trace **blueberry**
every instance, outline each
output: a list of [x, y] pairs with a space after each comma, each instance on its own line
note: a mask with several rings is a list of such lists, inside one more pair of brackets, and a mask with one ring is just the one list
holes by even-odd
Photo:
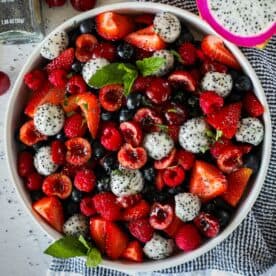
[[173, 196], [178, 194], [184, 192], [183, 186], [182, 188], [181, 186], [183, 185], [172, 188], [169, 188], [167, 191], [168, 194], [173, 195]]
[[83, 64], [81, 63], [82, 62], [76, 61], [72, 64], [71, 69], [76, 73], [80, 73], [82, 70]]
[[72, 29], [72, 30], [68, 32], [69, 42], [69, 46], [75, 47], [75, 42], [77, 38], [80, 34], [80, 31], [77, 29]]
[[32, 148], [33, 148], [35, 152], [39, 150], [40, 148], [44, 146], [48, 146], [48, 143], [46, 141], [43, 141], [39, 142], [33, 145]]
[[81, 23], [79, 27], [80, 33], [84, 34], [87, 33], [93, 33], [96, 29], [96, 25], [94, 20], [90, 18], [86, 20], [85, 20]]
[[115, 112], [103, 111], [101, 113], [101, 120], [104, 121], [109, 121], [113, 119], [115, 114], [113, 113]]
[[231, 217], [230, 215], [227, 211], [223, 210], [216, 210], [215, 213], [215, 215], [218, 219], [221, 226], [221, 227], [225, 227], [229, 222]]
[[233, 211], [233, 207], [230, 206], [227, 202], [222, 199], [223, 198], [217, 197], [219, 198], [215, 198], [213, 201], [213, 202], [216, 206], [216, 209], [221, 209], [226, 211], [230, 213], [234, 212]]
[[110, 178], [108, 177], [104, 177], [99, 179], [98, 178], [96, 186], [98, 191], [101, 192], [106, 191], [110, 191]]
[[251, 168], [255, 174], [259, 169], [260, 160], [258, 156], [251, 154], [250, 155], [246, 155], [244, 158], [244, 167]]
[[54, 139], [57, 140], [63, 141], [63, 142], [67, 140], [67, 138], [64, 132], [59, 132], [58, 134], [54, 136]]
[[102, 165], [104, 169], [106, 172], [106, 173], [110, 174], [112, 170], [114, 170], [118, 168], [117, 158], [116, 154], [112, 154], [105, 156], [103, 159]]
[[98, 159], [103, 157], [105, 153], [105, 149], [104, 148], [100, 143], [101, 142], [95, 141], [93, 144], [92, 149], [93, 147], [93, 153], [95, 158]]
[[83, 193], [75, 188], [73, 188], [71, 195], [71, 199], [72, 201], [77, 203], [80, 202], [83, 197]]
[[234, 90], [229, 94], [230, 95], [226, 97], [226, 101], [229, 103], [232, 103], [241, 101], [243, 97], [243, 94], [241, 92]]
[[193, 95], [191, 96], [187, 99], [187, 103], [189, 111], [190, 118], [191, 117], [198, 117], [202, 115], [202, 113], [199, 103], [199, 98]]
[[167, 193], [163, 192], [156, 192], [158, 193], [154, 193], [153, 197], [153, 201], [161, 203], [165, 203], [167, 200], [168, 202], [169, 196]]
[[35, 202], [42, 198], [44, 195], [42, 191], [40, 190], [36, 191], [32, 191], [30, 195], [31, 195], [31, 198], [32, 202]]
[[212, 213], [216, 210], [216, 206], [214, 202], [212, 201], [210, 202], [209, 202], [205, 205], [202, 206], [203, 211], [207, 212], [208, 213]]
[[108, 175], [107, 174], [104, 168], [100, 165], [96, 165], [95, 169], [94, 167], [94, 172], [97, 180], [98, 179], [99, 179], [104, 177]]
[[69, 201], [65, 203], [65, 214], [68, 218], [69, 217], [77, 213], [79, 213], [79, 203], [73, 202], [74, 201]]
[[192, 34], [188, 28], [182, 24], [181, 30], [181, 34], [180, 35], [176, 41], [173, 45], [174, 46], [177, 48], [182, 44], [185, 42], [194, 42], [194, 38]]
[[122, 122], [131, 120], [134, 115], [133, 111], [130, 110], [126, 108], [122, 108], [119, 113], [119, 121]]
[[244, 92], [246, 91], [253, 90], [253, 86], [251, 81], [249, 77], [246, 75], [242, 75], [238, 76], [234, 82], [234, 89], [240, 92]]
[[122, 43], [117, 46], [117, 55], [123, 60], [129, 60], [133, 57], [134, 53], [134, 50], [133, 46], [127, 43]]
[[230, 74], [233, 80], [234, 82], [240, 74], [239, 72], [233, 69], [230, 69], [228, 72], [228, 74]]
[[155, 178], [155, 171], [153, 167], [149, 166], [147, 167], [145, 167], [142, 172], [143, 174], [144, 179], [148, 181], [149, 182], [153, 182]]
[[127, 105], [128, 109], [134, 109], [138, 108], [141, 104], [142, 99], [142, 95], [138, 93], [131, 93], [127, 98]]
[[154, 200], [154, 196], [157, 192], [154, 186], [150, 183], [145, 183], [145, 184], [141, 193], [142, 193], [144, 199], [151, 202]]
[[183, 104], [186, 102], [187, 98], [187, 93], [183, 92], [185, 91], [177, 90], [179, 91], [174, 92], [172, 96], [172, 100], [174, 103]]

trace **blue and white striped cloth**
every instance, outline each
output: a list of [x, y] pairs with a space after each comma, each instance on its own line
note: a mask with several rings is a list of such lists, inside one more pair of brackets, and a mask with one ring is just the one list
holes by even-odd
[[[197, 271], [206, 271], [202, 275], [211, 275], [230, 276], [228, 272], [237, 273], [243, 275], [260, 275], [273, 266], [276, 262], [276, 83], [275, 78], [276, 74], [276, 38], [275, 36], [263, 50], [251, 48], [243, 48], [242, 50], [255, 70], [260, 80], [265, 91], [270, 108], [273, 128], [273, 145], [271, 161], [265, 183], [259, 196], [252, 210], [241, 224], [226, 240], [204, 255], [190, 262], [154, 273], [138, 273], [138, 275], [175, 275], [182, 276], [187, 275], [186, 272]], [[69, 275], [66, 273], [55, 273], [58, 272], [71, 272], [70, 275], [96, 275], [123, 276], [128, 274], [102, 268], [88, 269], [83, 261], [78, 258], [67, 260], [53, 259], [48, 272], [49, 275]], [[185, 0], [161, 1], [155, 0], [152, 2], [161, 2], [176, 6], [197, 13], [197, 8], [194, 0]], [[265, 275], [276, 275], [276, 271], [273, 270]], [[213, 270], [227, 271], [215, 274]], [[196, 273], [192, 273], [193, 276], [200, 275]]]

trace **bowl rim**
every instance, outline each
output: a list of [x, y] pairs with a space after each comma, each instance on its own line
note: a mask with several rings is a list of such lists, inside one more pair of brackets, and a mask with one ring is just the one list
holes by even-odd
[[[189, 24], [194, 24], [199, 31], [217, 35], [220, 36], [205, 22], [198, 16], [183, 9], [164, 4], [155, 3], [129, 2], [120, 2], [122, 3], [109, 4], [93, 9], [70, 18], [50, 32], [41, 43], [37, 45], [33, 52], [28, 58], [20, 72], [12, 89], [6, 113], [4, 132], [5, 151], [7, 156], [7, 162], [10, 178], [23, 205], [34, 221], [53, 240], [59, 239], [62, 235], [49, 226], [39, 215], [32, 210], [30, 201], [18, 175], [16, 167], [16, 159], [12, 145], [13, 135], [14, 129], [12, 129], [12, 117], [13, 112], [23, 79], [24, 74], [30, 69], [34, 62], [38, 59], [41, 46], [50, 35], [58, 31], [65, 30], [69, 28], [75, 24], [88, 18], [109, 10], [124, 12], [152, 12], [154, 13], [164, 11], [170, 12], [189, 22]], [[210, 240], [197, 249], [187, 253], [183, 253], [164, 259], [156, 261], [150, 261], [142, 263], [126, 263], [122, 261], [112, 261], [104, 259], [100, 266], [105, 268], [128, 272], [147, 271], [159, 270], [179, 265], [192, 260], [202, 255], [212, 249], [224, 240], [239, 226], [253, 206], [260, 192], [264, 182], [269, 163], [271, 153], [272, 135], [272, 131], [270, 113], [264, 92], [260, 82], [254, 70], [242, 52], [234, 45], [223, 39], [226, 45], [236, 57], [241, 65], [242, 69], [249, 75], [253, 83], [255, 92], [266, 109], [263, 119], [265, 127], [265, 135], [263, 143], [262, 160], [260, 167], [252, 188], [248, 195], [242, 204], [242, 211], [236, 214], [229, 225], [216, 237]]]

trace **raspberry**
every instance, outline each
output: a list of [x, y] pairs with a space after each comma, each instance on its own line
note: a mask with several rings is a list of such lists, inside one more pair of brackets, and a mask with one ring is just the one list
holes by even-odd
[[180, 46], [178, 51], [181, 57], [183, 65], [192, 65], [196, 62], [197, 58], [197, 50], [193, 44], [188, 42], [185, 42]]
[[27, 152], [20, 152], [18, 158], [18, 172], [20, 176], [24, 177], [30, 175], [34, 170], [33, 161], [33, 157], [31, 153]]
[[79, 190], [85, 192], [91, 192], [94, 188], [96, 184], [96, 179], [95, 175], [93, 171], [88, 169], [82, 169], [76, 173], [74, 180], [74, 186]]
[[116, 200], [116, 196], [109, 192], [103, 192], [98, 194], [93, 197], [93, 202], [96, 210], [103, 218], [107, 220], [112, 221], [120, 219], [121, 215], [121, 210], [119, 205], [117, 205]]
[[263, 106], [253, 92], [247, 92], [244, 97], [243, 102], [243, 107], [248, 114], [253, 117], [257, 117], [261, 116], [264, 112], [264, 108]]
[[40, 190], [42, 186], [43, 179], [42, 176], [35, 172], [34, 172], [27, 176], [27, 178], [25, 184], [28, 190], [33, 191]]
[[112, 151], [116, 151], [121, 147], [122, 141], [123, 140], [121, 135], [120, 133], [115, 126], [110, 125], [106, 125], [108, 126], [104, 127], [101, 138], [101, 144], [108, 150]]
[[87, 87], [85, 82], [81, 75], [73, 75], [69, 80], [67, 84], [67, 91], [72, 94], [76, 94], [80, 93], [85, 92], [87, 91]]
[[144, 218], [140, 219], [138, 219], [130, 222], [128, 225], [129, 230], [132, 235], [140, 241], [144, 243], [148, 241], [152, 238], [154, 231], [154, 230], [150, 224], [148, 219]]
[[164, 170], [162, 177], [166, 185], [170, 187], [175, 187], [180, 185], [185, 179], [185, 173], [181, 166], [173, 166], [175, 167], [170, 167]]
[[82, 199], [80, 203], [80, 210], [82, 214], [89, 217], [95, 214], [96, 212], [96, 210], [94, 206], [93, 201], [91, 197], [86, 197]]
[[29, 88], [33, 91], [35, 91], [40, 90], [43, 86], [46, 80], [46, 73], [41, 70], [36, 69], [28, 73], [24, 76], [24, 82], [27, 86]]
[[50, 82], [54, 87], [63, 89], [64, 87], [65, 89], [68, 80], [67, 79], [67, 72], [65, 70], [61, 69], [56, 69], [52, 71], [51, 71], [48, 78]]
[[51, 143], [51, 153], [53, 162], [58, 165], [62, 165], [65, 163], [66, 157], [65, 159], [66, 153], [66, 149], [64, 144], [60, 141], [58, 140], [56, 140]]
[[80, 137], [84, 136], [85, 132], [86, 132], [87, 126], [85, 122], [83, 117], [78, 113], [76, 113], [69, 117], [65, 120], [64, 128], [64, 132], [67, 137], [69, 138]]
[[201, 245], [202, 241], [202, 239], [197, 229], [194, 225], [190, 224], [185, 224], [187, 225], [183, 225], [178, 231], [175, 237], [175, 240], [177, 247], [186, 252], [189, 251], [193, 250], [197, 248]]
[[205, 114], [209, 114], [213, 113], [219, 109], [223, 106], [224, 102], [223, 98], [216, 93], [212, 91], [205, 91], [200, 94], [200, 106], [202, 110]]

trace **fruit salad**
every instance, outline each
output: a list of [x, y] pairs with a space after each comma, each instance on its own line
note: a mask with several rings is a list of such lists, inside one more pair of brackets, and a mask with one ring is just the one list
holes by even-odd
[[246, 189], [251, 176], [258, 171], [260, 145], [264, 137], [264, 126], [261, 118], [265, 109], [254, 93], [251, 79], [243, 73], [236, 59], [219, 38], [213, 35], [207, 35], [197, 41], [190, 30], [175, 15], [168, 13], [130, 15], [106, 12], [82, 22], [70, 30], [53, 33], [45, 40], [40, 52], [45, 62], [24, 76], [24, 81], [30, 97], [25, 106], [20, 127], [16, 135], [18, 142], [18, 172], [33, 202], [33, 208], [49, 225], [66, 236], [83, 236], [100, 250], [108, 259], [124, 259], [134, 262], [166, 258], [178, 252], [194, 250], [207, 240], [216, 236], [227, 226]]

